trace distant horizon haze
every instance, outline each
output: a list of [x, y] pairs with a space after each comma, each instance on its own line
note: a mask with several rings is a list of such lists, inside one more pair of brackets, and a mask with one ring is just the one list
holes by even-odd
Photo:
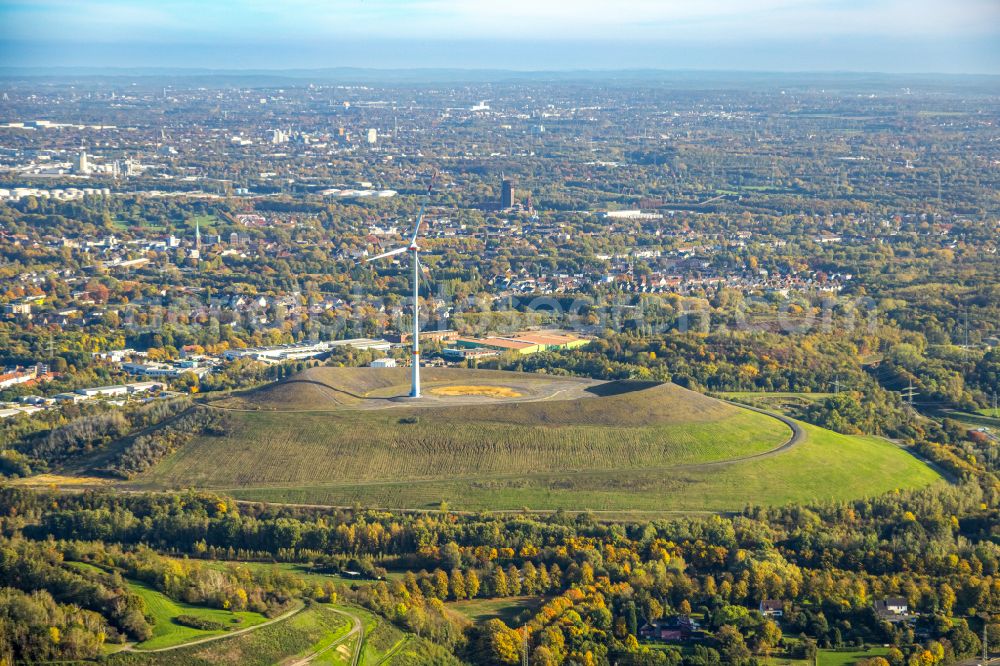
[[679, 0], [577, 0], [571, 3], [548, 0], [489, 2], [474, 0], [345, 0], [336, 2], [240, 0], [146, 2], [133, 0], [0, 0], [0, 68], [80, 67], [97, 68], [140, 67], [278, 70], [355, 67], [384, 69], [449, 68], [537, 71], [645, 69], [793, 72], [824, 71], [904, 73], [1000, 74], [1000, 0], [704, 0], [696, 3]]

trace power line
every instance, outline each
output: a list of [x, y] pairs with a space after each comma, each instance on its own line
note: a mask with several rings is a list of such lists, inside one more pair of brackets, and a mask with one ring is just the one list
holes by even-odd
[[909, 381], [908, 387], [900, 392], [903, 398], [907, 401], [912, 409], [913, 403], [913, 399], [915, 395], [919, 395], [920, 393], [914, 389], [912, 378]]

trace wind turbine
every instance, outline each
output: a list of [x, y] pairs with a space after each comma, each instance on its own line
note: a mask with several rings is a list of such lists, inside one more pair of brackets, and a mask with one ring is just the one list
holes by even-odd
[[421, 206], [409, 246], [397, 248], [369, 258], [364, 259], [366, 263], [407, 252], [412, 252], [413, 274], [413, 301], [414, 305], [413, 328], [412, 376], [412, 386], [409, 398], [421, 398], [420, 386], [419, 359], [419, 281], [420, 277], [419, 250], [417, 239], [424, 216], [425, 202]]

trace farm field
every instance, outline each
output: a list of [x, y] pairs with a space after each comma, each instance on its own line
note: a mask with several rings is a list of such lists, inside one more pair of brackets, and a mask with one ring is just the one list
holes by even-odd
[[110, 666], [148, 665], [153, 666], [211, 666], [217, 664], [238, 664], [242, 666], [270, 666], [294, 656], [304, 657], [315, 651], [314, 645], [328, 645], [347, 634], [350, 629], [350, 621], [344, 616], [334, 612], [327, 605], [313, 604], [302, 611], [283, 621], [237, 636], [163, 652], [120, 652], [110, 656], [106, 661]]
[[873, 438], [846, 436], [807, 426], [802, 443], [774, 452], [792, 437], [789, 426], [770, 416], [731, 405], [674, 385], [631, 382], [605, 383], [516, 373], [427, 369], [431, 385], [498, 386], [514, 389], [534, 399], [491, 399], [480, 396], [449, 398], [460, 403], [399, 403], [380, 397], [406, 388], [406, 369], [314, 368], [290, 380], [214, 404], [224, 413], [225, 435], [199, 437], [139, 477], [123, 485], [131, 489], [198, 488], [225, 492], [246, 500], [423, 509], [436, 508], [444, 501], [457, 510], [572, 510], [669, 512], [733, 510], [750, 502], [764, 504], [849, 498], [932, 483], [937, 477], [930, 468], [889, 443]]
[[190, 615], [224, 624], [232, 630], [245, 629], [265, 622], [267, 618], [259, 613], [249, 612], [235, 612], [192, 605], [173, 600], [145, 583], [129, 581], [129, 588], [141, 596], [154, 620], [153, 637], [134, 646], [140, 650], [152, 650], [181, 644], [202, 638], [226, 634], [226, 630], [203, 630], [178, 624], [174, 619], [180, 615]]

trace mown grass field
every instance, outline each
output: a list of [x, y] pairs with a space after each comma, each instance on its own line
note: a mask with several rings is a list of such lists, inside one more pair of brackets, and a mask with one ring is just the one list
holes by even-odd
[[[223, 568], [230, 567], [243, 567], [251, 571], [259, 573], [274, 572], [296, 576], [311, 585], [322, 585], [327, 582], [349, 584], [372, 582], [367, 580], [340, 576], [335, 574], [317, 572], [308, 564], [280, 562], [282, 563], [242, 561], [205, 561], [205, 566]], [[404, 577], [402, 572], [388, 572], [386, 577], [391, 580]]]
[[788, 426], [773, 418], [667, 384], [605, 384], [515, 373], [429, 369], [427, 380], [438, 385], [505, 385], [543, 398], [533, 401], [474, 402], [453, 405], [368, 402], [371, 395], [397, 391], [406, 369], [313, 368], [294, 380], [225, 400], [226, 435], [199, 437], [127, 486], [140, 489], [187, 488], [215, 489], [248, 500], [405, 508], [437, 508], [442, 501], [459, 510], [572, 510], [669, 512], [733, 510], [745, 505], [850, 498], [929, 484], [938, 477], [930, 468], [888, 442], [873, 438], [845, 436], [809, 427], [804, 443], [771, 456], [758, 457], [782, 445], [792, 435]]
[[888, 648], [876, 647], [865, 650], [844, 651], [826, 650], [820, 650], [818, 654], [818, 666], [852, 666], [859, 661], [863, 659], [868, 659], [879, 656], [883, 656], [888, 653]]
[[516, 626], [518, 617], [526, 611], [535, 612], [544, 602], [544, 597], [528, 596], [522, 597], [511, 597], [499, 599], [479, 599], [451, 602], [446, 605], [449, 610], [458, 614], [477, 624], [482, 624], [492, 619], [500, 619], [511, 626]]
[[461, 476], [474, 478], [594, 469], [647, 469], [720, 460], [760, 453], [780, 445], [790, 435], [787, 427], [769, 418], [737, 410], [715, 421], [638, 427], [591, 425], [543, 426], [475, 420], [466, 411], [444, 414], [418, 414], [416, 423], [406, 423], [404, 411], [395, 409], [372, 412], [351, 411], [323, 414], [248, 413], [230, 416], [225, 437], [202, 437], [165, 461], [134, 485], [141, 487], [174, 487], [227, 488], [374, 482], [403, 482]]
[[155, 649], [177, 645], [198, 639], [228, 633], [224, 630], [208, 631], [185, 626], [173, 621], [177, 616], [186, 614], [220, 623], [230, 627], [229, 631], [247, 628], [265, 622], [267, 618], [258, 613], [248, 612], [233, 612], [188, 604], [174, 600], [144, 583], [129, 580], [130, 589], [140, 595], [146, 603], [147, 610], [154, 620], [153, 634], [151, 638], [135, 645], [136, 649]]
[[[887, 654], [889, 648], [873, 647], [866, 650], [819, 650], [817, 660], [818, 666], [852, 666], [862, 659], [868, 659]], [[773, 666], [814, 666], [813, 660], [796, 659], [790, 658], [777, 654], [770, 657], [767, 663]]]
[[1000, 428], [1000, 417], [994, 417], [992, 409], [983, 409], [975, 413], [956, 411], [945, 413], [945, 416], [977, 427]]
[[808, 438], [801, 444], [777, 455], [717, 467], [673, 470], [591, 471], [576, 473], [552, 473], [459, 480], [399, 483], [374, 483], [333, 486], [319, 484], [278, 488], [235, 488], [230, 491], [238, 498], [275, 502], [327, 504], [345, 506], [356, 504], [384, 507], [435, 508], [444, 500], [453, 509], [477, 510], [556, 509], [576, 510], [589, 509], [617, 514], [632, 512], [658, 513], [737, 510], [748, 504], [769, 505], [827, 500], [842, 500], [874, 495], [898, 489], [923, 487], [940, 479], [930, 467], [883, 439], [842, 435], [811, 426], [804, 426]]
[[312, 653], [316, 645], [328, 645], [346, 634], [350, 628], [350, 621], [321, 604], [314, 604], [286, 620], [237, 636], [163, 652], [120, 652], [108, 657], [105, 663], [114, 666], [148, 665], [163, 666], [270, 666], [294, 656], [303, 657]]

